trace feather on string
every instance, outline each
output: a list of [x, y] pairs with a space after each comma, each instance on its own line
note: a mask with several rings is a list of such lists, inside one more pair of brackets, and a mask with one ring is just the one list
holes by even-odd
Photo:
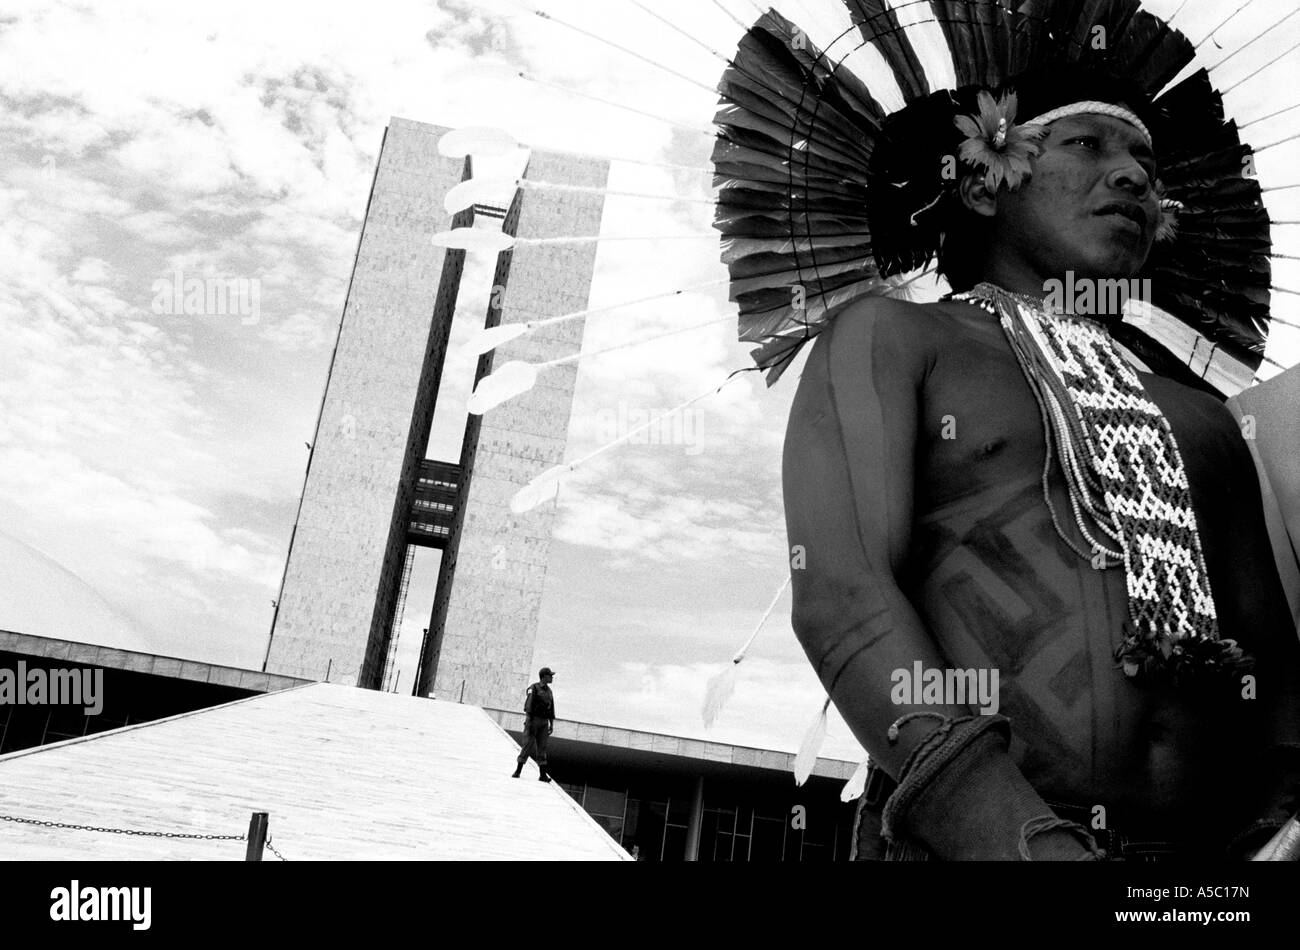
[[793, 770], [796, 785], [801, 786], [805, 783], [811, 774], [827, 734], [828, 712], [831, 699], [827, 696], [818, 714], [806, 731], [796, 756]]
[[702, 712], [705, 729], [711, 728], [726, 702], [734, 694], [738, 673], [738, 666], [744, 659], [750, 647], [791, 582], [791, 578], [787, 576], [753, 630], [737, 651], [724, 669], [710, 678], [707, 684]]
[[702, 710], [702, 715], [705, 728], [710, 729], [717, 719], [724, 705], [734, 693], [738, 676], [738, 660], [733, 660], [727, 664], [725, 668], [712, 676], [707, 683]]
[[861, 797], [865, 790], [868, 772], [871, 761], [869, 757], [863, 760], [841, 790], [840, 797], [842, 802], [849, 802], [854, 801]]

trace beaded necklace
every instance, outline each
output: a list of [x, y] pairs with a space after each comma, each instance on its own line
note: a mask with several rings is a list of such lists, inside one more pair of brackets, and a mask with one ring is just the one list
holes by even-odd
[[[987, 282], [952, 297], [979, 306], [998, 319], [1040, 407], [1047, 447], [1042, 479], [1044, 494], [1056, 533], [1074, 552], [1100, 570], [1125, 566], [1130, 625], [1115, 655], [1126, 674], [1135, 677], [1209, 667], [1233, 671], [1251, 664], [1231, 640], [1219, 639], [1218, 623], [1183, 462], [1167, 419], [1145, 392], [1138, 377], [1099, 321], [1052, 311], [1042, 297], [1011, 292]], [[1054, 447], [1060, 457], [1076, 526], [1090, 548], [1086, 551], [1065, 533], [1052, 501], [1048, 481]]]

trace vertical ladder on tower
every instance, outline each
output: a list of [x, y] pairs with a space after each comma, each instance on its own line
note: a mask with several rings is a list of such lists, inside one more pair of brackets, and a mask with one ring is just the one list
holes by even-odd
[[403, 620], [415, 552], [415, 546], [407, 545], [405, 556], [389, 639], [388, 648], [381, 681], [383, 691], [390, 691], [390, 680], [394, 673], [401, 627]]

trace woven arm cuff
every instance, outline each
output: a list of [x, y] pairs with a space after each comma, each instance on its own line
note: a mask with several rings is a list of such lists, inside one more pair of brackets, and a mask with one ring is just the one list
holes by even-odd
[[1028, 853], [1033, 839], [1032, 859], [1062, 860], [1095, 859], [1101, 855], [1089, 834], [1079, 826], [1065, 827], [1042, 800], [1009, 757], [1010, 723], [1003, 716], [973, 716], [950, 719], [940, 717], [941, 725], [917, 744], [900, 771], [900, 784], [882, 814], [882, 833], [892, 841], [914, 840], [924, 845], [934, 856], [944, 860], [998, 859], [1020, 860]]
[[[1002, 733], [1004, 750], [1010, 742], [1010, 722], [1006, 717], [994, 715], [953, 718], [939, 717], [941, 724], [914, 747], [900, 770], [898, 787], [887, 803], [882, 813], [882, 835], [892, 840], [905, 832], [906, 816], [915, 802], [927, 789], [937, 775], [969, 748], [972, 743], [992, 728]], [[900, 723], [912, 717], [905, 717], [890, 727], [890, 741], [896, 740]]]

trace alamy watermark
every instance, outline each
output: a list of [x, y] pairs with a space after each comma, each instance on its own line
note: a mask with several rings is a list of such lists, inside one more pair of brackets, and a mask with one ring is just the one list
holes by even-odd
[[594, 413], [598, 438], [607, 443], [625, 438], [629, 445], [663, 445], [684, 446], [686, 455], [697, 455], [704, 449], [699, 439], [699, 418], [691, 406], [674, 412], [667, 410], [651, 410], [630, 406], [625, 402], [619, 402], [617, 408], [603, 408]]
[[18, 661], [16, 669], [0, 668], [0, 705], [57, 705], [84, 706], [86, 715], [99, 715], [103, 707], [103, 668], [61, 669], [28, 668], [25, 661]]
[[186, 278], [182, 270], [177, 269], [171, 277], [154, 280], [151, 289], [153, 293], [152, 312], [159, 315], [220, 316], [241, 316], [241, 325], [256, 325], [260, 319], [261, 282], [256, 278], [224, 277]]
[[128, 921], [134, 930], [150, 930], [151, 923], [152, 888], [148, 886], [116, 887], [83, 886], [79, 880], [73, 879], [68, 887], [55, 887], [50, 894], [51, 901], [50, 918], [54, 921]]
[[[1044, 282], [1045, 306], [1055, 312], [1071, 315], [1096, 316], [1123, 316], [1128, 303], [1148, 304], [1152, 302], [1151, 279], [1109, 279], [1075, 278], [1074, 271], [1067, 271], [1064, 280], [1053, 278]], [[1142, 317], [1144, 308], [1136, 308], [1130, 312], [1137, 323]]]
[[997, 668], [963, 669], [925, 668], [918, 659], [911, 669], [895, 669], [891, 675], [891, 700], [895, 705], [977, 706], [981, 715], [995, 715], [999, 708], [999, 672]]

